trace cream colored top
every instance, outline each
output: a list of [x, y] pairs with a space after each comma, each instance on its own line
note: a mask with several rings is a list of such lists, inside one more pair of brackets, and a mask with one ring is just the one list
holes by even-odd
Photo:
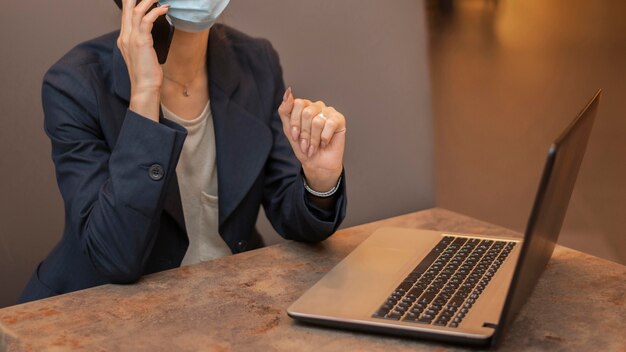
[[176, 170], [179, 186], [186, 228], [189, 240], [189, 247], [184, 257], [181, 265], [189, 265], [233, 254], [230, 249], [220, 236], [218, 230], [218, 191], [216, 157], [215, 138], [210, 104], [208, 102], [202, 113], [197, 117], [191, 120], [182, 119], [161, 104], [164, 117], [179, 124], [188, 131]]

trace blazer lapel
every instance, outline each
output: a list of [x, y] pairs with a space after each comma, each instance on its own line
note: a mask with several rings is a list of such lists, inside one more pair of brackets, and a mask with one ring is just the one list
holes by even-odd
[[244, 77], [231, 43], [224, 33], [221, 26], [215, 25], [212, 30], [209, 40], [209, 70], [211, 107], [215, 129], [218, 178], [219, 206], [219, 220], [220, 226], [229, 217], [246, 195], [262, 171], [272, 146], [272, 134], [268, 126], [263, 123], [255, 114], [260, 114], [260, 103], [255, 83], [251, 80], [242, 81]]

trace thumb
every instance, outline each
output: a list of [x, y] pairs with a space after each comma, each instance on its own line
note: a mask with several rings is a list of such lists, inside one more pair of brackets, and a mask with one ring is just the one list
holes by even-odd
[[289, 130], [290, 119], [291, 117], [291, 113], [293, 109], [295, 100], [292, 91], [291, 87], [288, 87], [283, 96], [283, 100], [281, 104], [278, 109], [279, 114], [281, 119], [283, 123], [284, 130]]

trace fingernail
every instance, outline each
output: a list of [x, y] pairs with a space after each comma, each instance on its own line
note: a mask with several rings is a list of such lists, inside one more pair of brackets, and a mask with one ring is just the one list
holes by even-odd
[[288, 87], [283, 96], [283, 102], [287, 101], [291, 94], [291, 87]]
[[305, 155], [307, 155], [308, 143], [309, 142], [305, 139], [302, 139], [300, 143], [301, 152]]
[[312, 157], [313, 153], [314, 155], [315, 150], [315, 146], [311, 146], [309, 147], [308, 156], [309, 158]]
[[298, 140], [299, 135], [299, 131], [298, 127], [292, 127], [291, 133], [292, 135], [292, 139], [294, 142]]

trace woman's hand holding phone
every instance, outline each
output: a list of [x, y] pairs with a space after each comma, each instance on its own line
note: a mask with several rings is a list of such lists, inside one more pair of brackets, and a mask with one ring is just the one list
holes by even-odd
[[158, 17], [167, 13], [169, 5], [151, 8], [158, 0], [140, 0], [137, 5], [137, 0], [123, 0], [121, 31], [117, 41], [117, 45], [121, 52], [128, 68], [131, 84], [130, 109], [134, 112], [158, 123], [159, 115], [160, 92], [163, 80], [163, 73], [153, 46], [152, 28]]

